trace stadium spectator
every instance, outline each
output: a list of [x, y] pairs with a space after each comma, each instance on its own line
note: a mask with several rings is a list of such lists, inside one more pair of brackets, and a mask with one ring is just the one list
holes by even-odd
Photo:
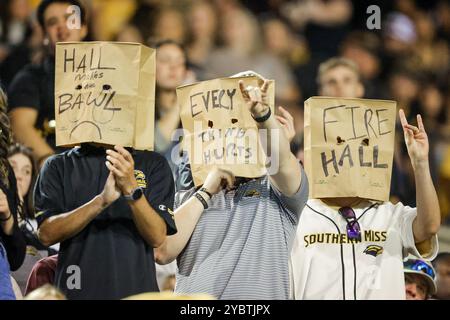
[[436, 279], [437, 291], [434, 297], [435, 299], [446, 300], [450, 300], [450, 252], [443, 252], [439, 253], [433, 261], [433, 265], [435, 269], [437, 274]]
[[8, 160], [14, 171], [18, 187], [18, 193], [21, 204], [18, 216], [19, 226], [25, 238], [27, 247], [25, 259], [21, 267], [12, 274], [24, 294], [29, 274], [35, 263], [42, 258], [56, 253], [56, 249], [43, 246], [38, 239], [37, 234], [37, 223], [34, 217], [33, 194], [33, 190], [37, 173], [36, 167], [32, 155], [31, 150], [19, 144], [15, 144], [10, 147], [8, 154]]
[[406, 300], [428, 300], [432, 295], [436, 293], [436, 285], [435, 281], [436, 275], [431, 263], [424, 260], [418, 259], [409, 259], [404, 262], [405, 290], [406, 290]]
[[[288, 260], [291, 240], [297, 225], [298, 216], [307, 198], [308, 186], [306, 177], [301, 166], [289, 149], [289, 139], [293, 136], [280, 133], [279, 143], [271, 146], [271, 155], [284, 159], [272, 174], [253, 179], [235, 178], [231, 172], [216, 167], [208, 175], [200, 191], [193, 187], [188, 190], [179, 191], [176, 196], [175, 220], [179, 228], [177, 235], [167, 238], [163, 245], [156, 250], [156, 260], [163, 264], [173, 261], [176, 257], [178, 266], [175, 292], [184, 294], [197, 293], [207, 293], [219, 299], [287, 299], [289, 295], [289, 283]], [[260, 93], [250, 96], [247, 89], [241, 84], [241, 91], [256, 122], [259, 129], [267, 129], [270, 135], [272, 129], [280, 128], [276, 117], [271, 115], [265, 96], [268, 86], [267, 79], [262, 86]], [[293, 121], [289, 114], [284, 113], [283, 125]], [[185, 166], [186, 178], [191, 179], [189, 166]], [[292, 124], [287, 132], [294, 130]]]
[[12, 138], [8, 117], [6, 113], [7, 105], [6, 95], [0, 88], [0, 130], [1, 134], [0, 143], [0, 300], [14, 300], [15, 296], [12, 285], [10, 271], [15, 271], [22, 265], [25, 255], [25, 240], [18, 226], [18, 219], [17, 219], [20, 202], [17, 190], [17, 184], [14, 172], [7, 160], [8, 150], [11, 144]]
[[[45, 40], [47, 44], [47, 54], [43, 62], [38, 65], [29, 65], [25, 67], [16, 75], [9, 88], [10, 110], [11, 126], [16, 140], [32, 149], [35, 158], [40, 168], [46, 159], [55, 152], [55, 138], [54, 131], [55, 127], [54, 94], [54, 79], [55, 75], [54, 56], [56, 43], [62, 41], [81, 41], [87, 34], [87, 26], [86, 13], [79, 0], [43, 0], [37, 10], [37, 15], [40, 26], [45, 32]], [[69, 5], [77, 5], [80, 9], [81, 28], [68, 28], [67, 21], [69, 17], [66, 12]]]
[[[438, 249], [437, 235], [440, 225], [440, 210], [436, 193], [430, 176], [428, 160], [429, 146], [428, 139], [420, 115], [417, 116], [418, 128], [407, 123], [404, 112], [400, 110], [399, 114], [410, 159], [415, 174], [417, 198], [417, 208], [411, 208], [400, 203], [381, 202], [355, 197], [344, 197], [309, 199], [300, 217], [299, 225], [291, 254], [294, 299], [405, 299], [403, 272], [403, 254], [408, 251], [418, 257], [433, 259]], [[357, 66], [350, 61], [342, 58], [333, 58], [320, 65], [318, 78], [321, 95], [335, 97], [360, 97], [364, 93]], [[386, 238], [374, 246], [362, 231], [376, 230], [386, 233]], [[307, 244], [311, 236], [324, 239], [319, 243]], [[374, 256], [378, 259], [367, 259], [367, 256]]]

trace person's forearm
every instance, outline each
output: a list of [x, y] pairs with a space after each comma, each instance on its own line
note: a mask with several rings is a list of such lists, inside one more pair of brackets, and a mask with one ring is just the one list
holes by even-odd
[[136, 226], [140, 234], [150, 246], [154, 247], [158, 247], [162, 244], [166, 237], [167, 228], [163, 218], [159, 216], [151, 206], [150, 206], [145, 197], [141, 197], [141, 198], [135, 201], [130, 201], [129, 203], [133, 214], [133, 218]]
[[419, 243], [429, 239], [439, 231], [441, 217], [440, 216], [440, 208], [436, 192], [431, 177], [428, 161], [424, 161], [413, 164], [415, 177], [416, 191], [417, 216], [413, 224], [414, 237], [416, 242]]
[[72, 211], [47, 218], [40, 226], [38, 230], [38, 235], [39, 239], [44, 246], [49, 246], [73, 237], [85, 228], [88, 224], [91, 221], [107, 206], [104, 202], [101, 196], [96, 196], [92, 200]]
[[13, 233], [14, 225], [14, 219], [11, 213], [6, 221], [2, 221], [0, 222], [0, 226], [5, 234], [7, 235], [11, 235]]
[[45, 140], [40, 134], [38, 130], [33, 127], [17, 126], [13, 126], [14, 134], [18, 142], [22, 143], [32, 149], [37, 161], [41, 158], [54, 153], [54, 150], [49, 146]]
[[[301, 170], [297, 160], [290, 150], [290, 144], [288, 140], [285, 136], [276, 119], [273, 114], [269, 119], [261, 123], [256, 122], [259, 129], [265, 129], [268, 134], [263, 136], [267, 139], [267, 147], [263, 148], [266, 155], [271, 157], [271, 165], [278, 164], [278, 168], [274, 172], [270, 172], [270, 178], [280, 192], [288, 196], [290, 196], [296, 193], [300, 187], [301, 179]], [[276, 132], [278, 139], [272, 143], [272, 135]]]
[[10, 234], [3, 236], [2, 240], [7, 252], [8, 260], [10, 267], [11, 271], [17, 270], [22, 264], [24, 260], [26, 252], [26, 244], [25, 239], [22, 233], [17, 224], [13, 224]]
[[171, 262], [177, 258], [188, 242], [202, 213], [204, 210], [202, 203], [196, 198], [193, 196], [174, 212], [175, 221], [178, 230], [176, 234], [167, 237], [163, 244], [156, 249], [155, 255], [156, 261], [160, 264], [166, 264]]

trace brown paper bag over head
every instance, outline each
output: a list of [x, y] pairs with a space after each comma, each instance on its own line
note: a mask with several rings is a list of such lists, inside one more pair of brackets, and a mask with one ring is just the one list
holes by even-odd
[[[243, 98], [239, 88], [239, 80], [243, 81], [245, 87], [252, 86], [257, 88], [263, 81], [261, 77], [255, 76], [251, 71], [233, 77], [216, 79], [183, 86], [177, 88], [177, 98], [180, 105], [182, 126], [184, 130], [183, 148], [188, 154], [194, 182], [196, 186], [202, 185], [212, 168], [219, 167], [230, 171], [237, 177], [257, 178], [266, 174], [266, 156], [259, 142], [259, 135], [257, 126]], [[268, 100], [271, 109], [274, 113], [274, 91], [275, 85], [274, 81], [270, 79], [268, 91]]]
[[136, 43], [102, 42], [66, 42], [56, 44], [55, 89], [56, 146], [72, 146], [87, 142], [109, 145], [116, 144], [141, 150], [153, 150], [154, 130], [155, 74], [155, 50]]
[[357, 197], [383, 201], [387, 201], [389, 197], [394, 147], [396, 108], [396, 101], [342, 98], [312, 97], [305, 101], [305, 133], [304, 137], [305, 167], [310, 186], [310, 198], [347, 197]]

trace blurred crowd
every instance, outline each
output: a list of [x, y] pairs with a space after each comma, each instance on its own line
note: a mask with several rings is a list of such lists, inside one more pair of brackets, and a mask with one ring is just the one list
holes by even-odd
[[[138, 42], [151, 46], [161, 40], [172, 40], [183, 45], [187, 53], [187, 72], [182, 73], [184, 83], [231, 75], [237, 72], [250, 69], [276, 81], [276, 104], [285, 106], [294, 116], [296, 132], [293, 147], [301, 160], [303, 137], [303, 101], [317, 93], [317, 68], [320, 63], [337, 54], [351, 59], [359, 66], [365, 88], [365, 98], [394, 99], [412, 121], [418, 112], [423, 116], [431, 143], [431, 167], [433, 179], [438, 189], [444, 223], [450, 211], [450, 105], [449, 72], [450, 3], [444, 0], [422, 1], [417, 0], [387, 1], [315, 0], [292, 1], [272, 0], [197, 0], [84, 0], [88, 10], [89, 32], [87, 40], [108, 40]], [[34, 15], [38, 0], [3, 0], [0, 4], [0, 78], [5, 89], [23, 66], [31, 62], [38, 62], [44, 55], [45, 40]], [[411, 167], [402, 140], [402, 133], [398, 131], [391, 194], [393, 200], [415, 207], [415, 190]], [[379, 8], [380, 17], [372, 17], [373, 12], [367, 13], [367, 8], [375, 3]], [[369, 19], [380, 19], [380, 29], [372, 29]], [[178, 82], [176, 65], [167, 78]]]

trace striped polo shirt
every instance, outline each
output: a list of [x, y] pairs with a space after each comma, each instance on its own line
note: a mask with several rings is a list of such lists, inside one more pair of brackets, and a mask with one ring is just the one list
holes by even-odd
[[[268, 176], [251, 180], [230, 191], [223, 190], [212, 197], [208, 209], [203, 212], [188, 243], [177, 259], [178, 266], [175, 292], [184, 294], [199, 293], [207, 293], [219, 299], [289, 299], [289, 273], [288, 260], [299, 217], [308, 197], [308, 181], [302, 168], [302, 181], [298, 192], [290, 197], [283, 195], [272, 185]], [[191, 197], [196, 190], [192, 187], [190, 190], [177, 192], [175, 199], [175, 208]]]

